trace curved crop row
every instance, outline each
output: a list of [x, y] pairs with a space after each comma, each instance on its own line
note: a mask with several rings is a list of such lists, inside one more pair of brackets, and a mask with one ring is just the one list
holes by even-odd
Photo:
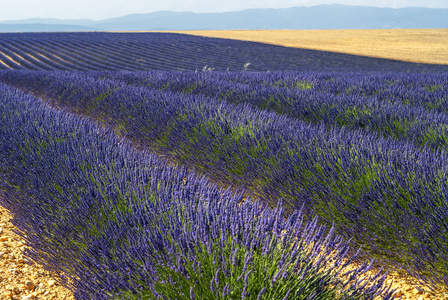
[[[142, 33], [79, 32], [79, 33], [0, 33], [0, 69], [63, 70], [117, 71], [122, 70], [168, 70], [189, 71], [200, 70], [206, 66], [213, 69], [239, 71], [245, 69], [245, 64], [250, 63], [248, 69], [254, 71], [307, 71], [372, 72], [376, 71], [387, 72], [448, 72], [448, 66], [414, 63], [313, 50], [292, 48], [245, 41], [202, 37], [183, 34], [146, 32]], [[30, 43], [40, 45], [37, 47], [27, 47]], [[39, 57], [46, 57], [43, 61]]]
[[386, 278], [379, 273], [373, 278], [361, 278], [370, 267], [366, 264], [344, 275], [342, 271], [354, 257], [347, 257], [348, 244], [331, 232], [327, 234], [316, 222], [304, 223], [301, 213], [297, 211], [285, 220], [281, 206], [271, 209], [249, 199], [241, 204], [241, 196], [219, 189], [204, 178], [182, 168], [170, 166], [155, 155], [137, 151], [112, 133], [97, 126], [93, 122], [44, 105], [38, 99], [0, 84], [0, 188], [2, 204], [13, 212], [15, 222], [30, 245], [29, 255], [52, 270], [64, 272], [66, 278], [73, 281], [71, 286], [77, 299], [201, 299], [228, 299], [232, 298], [269, 299], [371, 299], [383, 292], [383, 299], [391, 299], [392, 292], [381, 287]]
[[314, 211], [329, 223], [334, 222], [337, 232], [351, 238], [360, 245], [364, 245], [369, 254], [405, 268], [418, 277], [447, 286], [448, 270], [446, 264], [448, 260], [448, 202], [447, 153], [417, 147], [410, 143], [383, 138], [371, 133], [308, 124], [275, 113], [256, 109], [248, 105], [234, 105], [198, 95], [187, 95], [139, 87], [126, 86], [123, 82], [96, 79], [85, 73], [30, 73], [3, 73], [2, 78], [45, 99], [50, 103], [90, 116], [113, 127], [120, 134], [183, 163], [200, 170], [215, 180], [247, 188], [258, 197], [275, 206], [280, 197], [290, 210], [305, 206], [307, 213]]
[[199, 72], [194, 74], [181, 72], [101, 72], [95, 74], [95, 78], [118, 80], [130, 85], [139, 86], [205, 96], [235, 104], [248, 103], [258, 108], [283, 114], [302, 121], [314, 123], [322, 123], [328, 126], [344, 126], [351, 129], [361, 129], [396, 139], [411, 141], [418, 146], [428, 146], [434, 149], [446, 149], [448, 145], [448, 82], [447, 75], [423, 74], [339, 74], [270, 72], [271, 73]]

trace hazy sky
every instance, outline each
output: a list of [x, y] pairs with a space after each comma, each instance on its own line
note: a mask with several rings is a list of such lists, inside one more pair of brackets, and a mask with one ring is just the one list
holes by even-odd
[[448, 0], [312, 0], [201, 0], [111, 0], [0, 0], [0, 21], [7, 20], [16, 20], [30, 18], [45, 18], [78, 19], [83, 18], [97, 20], [121, 16], [134, 13], [146, 13], [164, 10], [179, 11], [206, 12], [217, 12], [234, 11], [251, 8], [284, 8], [296, 6], [309, 6], [321, 4], [337, 3], [341, 4], [358, 5], [399, 8], [413, 6], [435, 8], [448, 8]]

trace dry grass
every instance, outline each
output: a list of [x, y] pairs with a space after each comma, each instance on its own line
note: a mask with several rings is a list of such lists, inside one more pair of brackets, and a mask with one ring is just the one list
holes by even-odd
[[400, 60], [414, 62], [440, 64], [448, 64], [448, 29], [374, 29], [370, 30], [230, 30], [226, 31], [222, 30], [210, 31], [169, 31], [173, 32], [204, 36], [253, 41], [292, 47], [321, 50]]

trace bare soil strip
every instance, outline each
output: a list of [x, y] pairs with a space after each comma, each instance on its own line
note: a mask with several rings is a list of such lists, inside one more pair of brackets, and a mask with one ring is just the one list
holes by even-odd
[[[64, 62], [68, 64], [73, 64], [69, 62], [57, 55], [53, 54], [51, 54], [51, 55]], [[53, 60], [52, 60], [53, 62], [57, 63], [59, 62], [57, 62]]]
[[[27, 55], [32, 58], [36, 60], [37, 61], [41, 62], [41, 61], [30, 54], [31, 53], [26, 52]], [[29, 63], [31, 63], [30, 61], [24, 58], [20, 55], [16, 53], [15, 54], [23, 60]], [[9, 43], [7, 43], [8, 45], [16, 50], [17, 50], [17, 47]]]
[[74, 299], [73, 293], [59, 284], [57, 280], [58, 275], [47, 271], [41, 266], [34, 263], [27, 257], [23, 254], [26, 248], [26, 242], [13, 233], [14, 226], [11, 222], [12, 216], [6, 209], [0, 206], [0, 299], [22, 300], [33, 299], [70, 300]]
[[34, 56], [28, 53], [28, 57], [29, 56], [35, 60], [41, 63], [42, 63], [42, 61]]
[[[57, 61], [53, 58], [49, 58], [49, 57], [42, 54], [38, 52], [36, 52], [36, 54], [42, 57], [59, 65], [60, 65], [60, 62]], [[55, 57], [61, 61], [63, 61], [65, 63], [70, 64], [70, 63], [58, 56], [54, 54], [49, 54], [53, 57]]]
[[22, 65], [20, 63], [11, 58], [11, 57], [0, 51], [0, 53], [16, 64], [18, 65]]
[[372, 29], [370, 30], [232, 30], [176, 31], [165, 31], [170, 32], [189, 34], [202, 36], [252, 41], [298, 48], [319, 50], [399, 60], [412, 62], [438, 64], [448, 64], [448, 29]]
[[7, 67], [7, 68], [12, 69], [11, 67], [10, 67], [1, 60], [0, 59], [0, 63]]
[[[20, 57], [19, 58], [27, 63], [30, 63], [30, 61], [29, 61], [17, 53], [14, 52], [16, 56]], [[8, 58], [10, 58], [12, 60], [9, 56]]]

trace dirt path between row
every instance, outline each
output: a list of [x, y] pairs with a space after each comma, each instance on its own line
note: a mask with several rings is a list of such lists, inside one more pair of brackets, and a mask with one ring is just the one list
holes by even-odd
[[69, 290], [58, 283], [57, 279], [57, 275], [44, 270], [42, 266], [35, 264], [27, 257], [23, 254], [26, 248], [26, 242], [13, 233], [14, 226], [11, 222], [12, 216], [6, 209], [0, 206], [0, 299], [5, 300], [9, 299], [16, 300], [40, 299], [63, 300], [70, 300], [74, 299], [73, 293]]

